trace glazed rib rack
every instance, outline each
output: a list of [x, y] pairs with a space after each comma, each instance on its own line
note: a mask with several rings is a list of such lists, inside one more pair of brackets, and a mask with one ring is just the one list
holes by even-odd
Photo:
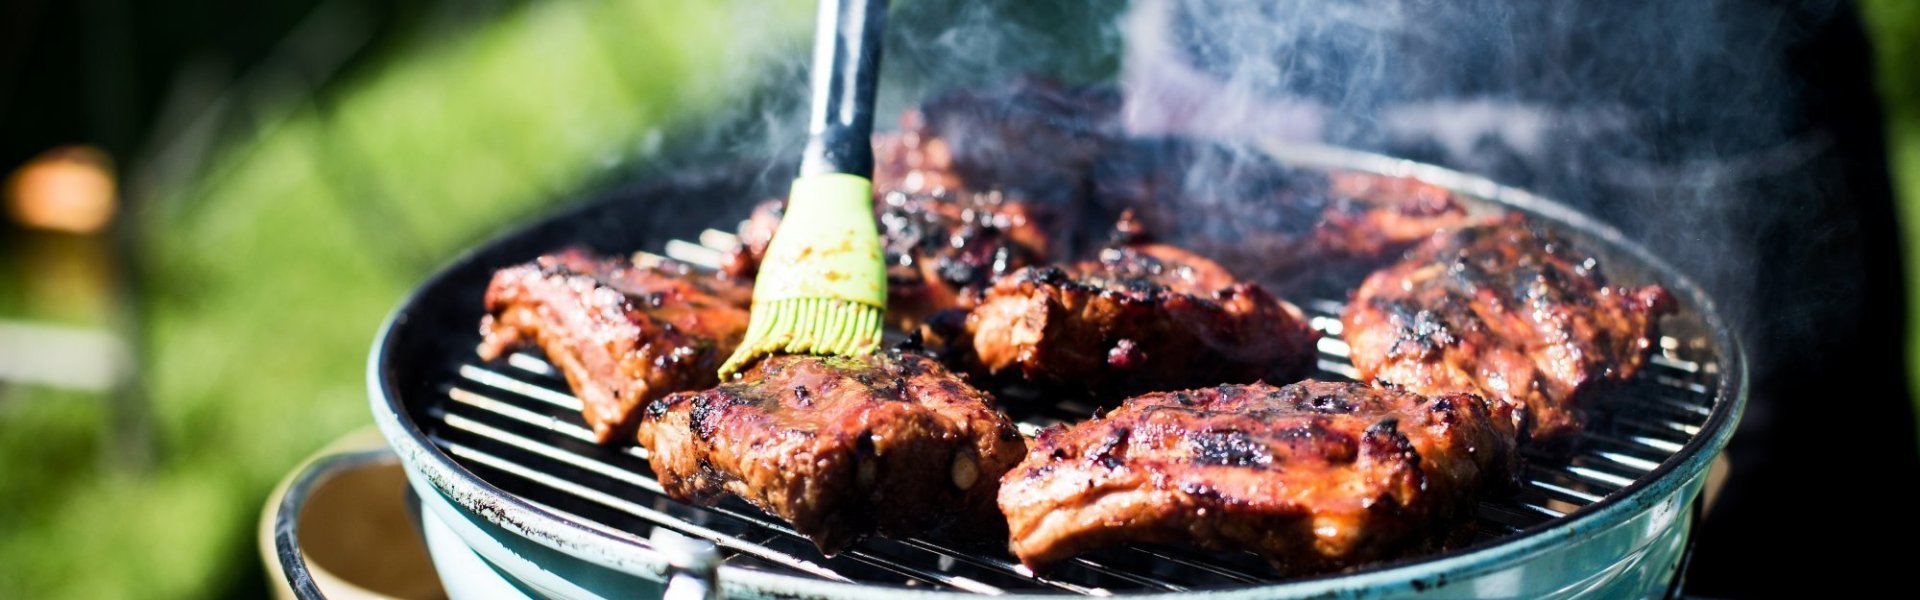
[[[980, 593], [1053, 592], [1091, 595], [1221, 588], [1274, 582], [1284, 578], [1255, 556], [1159, 546], [1136, 546], [1095, 552], [1070, 560], [1042, 578], [1030, 572], [1000, 547], [965, 546], [943, 540], [869, 538], [837, 556], [827, 558], [785, 524], [734, 498], [713, 507], [694, 507], [667, 498], [651, 474], [643, 447], [597, 445], [579, 417], [580, 406], [556, 371], [537, 353], [517, 353], [487, 364], [470, 357], [447, 365], [433, 375], [438, 392], [420, 424], [433, 442], [476, 476], [556, 515], [643, 545], [656, 527], [716, 543], [728, 565], [838, 581]], [[1618, 492], [1651, 473], [1699, 433], [1717, 398], [1718, 371], [1706, 340], [1661, 337], [1646, 368], [1626, 387], [1610, 392], [1584, 433], [1577, 454], [1562, 459], [1529, 455], [1521, 492], [1509, 498], [1480, 503], [1475, 545], [1543, 526]], [[1321, 299], [1301, 303], [1322, 333], [1316, 379], [1351, 379], [1353, 372], [1340, 337], [1340, 301]], [[1016, 403], [1042, 406], [1031, 411], [1010, 411], [1026, 434], [1056, 422], [1085, 418], [1095, 407], [1074, 401]], [[663, 249], [666, 256], [698, 266], [713, 266], [733, 236], [709, 229], [695, 242], [673, 240]]]

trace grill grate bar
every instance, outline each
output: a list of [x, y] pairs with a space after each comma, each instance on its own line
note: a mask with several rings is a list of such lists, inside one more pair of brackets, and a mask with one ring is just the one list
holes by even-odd
[[1626, 467], [1645, 473], [1658, 468], [1658, 463], [1648, 461], [1644, 459], [1616, 452], [1604, 451], [1597, 451], [1595, 455]]
[[1625, 486], [1616, 484], [1618, 478], [1604, 480], [1583, 476], [1566, 467], [1543, 467], [1530, 464], [1525, 470], [1527, 480], [1537, 480], [1550, 482], [1560, 486], [1578, 489], [1603, 497], [1620, 489]]
[[1565, 501], [1577, 503], [1583, 505], [1597, 502], [1603, 497], [1543, 481], [1531, 480], [1527, 482], [1529, 486], [1545, 491], [1551, 497]]
[[[937, 581], [958, 587], [969, 586], [976, 592], [993, 586], [965, 578], [914, 567], [856, 548], [843, 552], [845, 555], [881, 566], [907, 576], [926, 581]], [[761, 529], [779, 533], [787, 537], [807, 543], [811, 542], [787, 525], [756, 515], [722, 506], [704, 507], [709, 511], [735, 519]], [[1003, 591], [981, 593], [1005, 593]]]
[[665, 254], [673, 259], [710, 270], [716, 270], [720, 268], [723, 257], [722, 252], [708, 247], [679, 240], [669, 240], [664, 250]]
[[[1316, 343], [1317, 350], [1322, 354], [1341, 358], [1349, 358], [1350, 348], [1343, 340], [1331, 336], [1333, 332], [1323, 329], [1329, 336], [1320, 338]], [[1315, 318], [1316, 325], [1320, 319]]]
[[1102, 575], [1144, 586], [1178, 592], [1188, 590], [1184, 586], [1142, 575], [1131, 573], [1125, 570], [1108, 566], [1083, 556], [1078, 556], [1068, 560], [1070, 564], [1093, 571]]
[[1564, 517], [1566, 513], [1532, 503], [1526, 502], [1516, 502], [1515, 506], [1541, 514], [1553, 519]]
[[577, 412], [583, 409], [583, 403], [574, 396], [518, 380], [498, 372], [471, 365], [462, 365], [459, 370], [461, 376], [477, 383], [533, 399], [542, 401], [554, 406], [571, 411]]
[[1613, 418], [1614, 425], [1670, 436], [1675, 436], [1683, 440], [1689, 439], [1700, 431], [1700, 426], [1672, 421], [1650, 421], [1634, 417], [1622, 415], [1618, 415]]
[[[1657, 466], [1657, 461], [1649, 461], [1633, 455], [1637, 453], [1642, 453], [1661, 458], [1671, 454], [1655, 446], [1651, 446], [1628, 439], [1623, 439], [1589, 430], [1580, 432], [1578, 436], [1586, 446], [1596, 453], [1609, 452], [1637, 459], [1643, 463]], [[1654, 467], [1650, 466], [1641, 470], [1650, 470]]]
[[1582, 479], [1613, 486], [1617, 489], [1631, 485], [1632, 479], [1586, 467], [1576, 466], [1568, 466], [1565, 471]]
[[1301, 305], [1301, 308], [1325, 316], [1329, 316], [1337, 323], [1340, 314], [1344, 312], [1345, 308], [1345, 303], [1340, 301], [1327, 299], [1312, 299]]
[[635, 486], [656, 494], [665, 493], [657, 481], [628, 470], [539, 443], [532, 440], [459, 415], [448, 415], [446, 421], [449, 426], [504, 443], [513, 447], [596, 473], [608, 478]]
[[1684, 359], [1661, 352], [1656, 352], [1649, 355], [1649, 364], [1690, 374], [1698, 373], [1701, 369], [1700, 363]]
[[529, 468], [466, 445], [434, 436], [433, 441], [454, 455], [488, 467], [555, 490], [570, 496], [594, 502], [685, 534], [708, 540], [717, 546], [816, 575], [840, 581], [852, 581], [843, 575], [808, 561], [758, 544], [754, 544], [631, 502]]
[[1182, 557], [1169, 552], [1138, 547], [1131, 547], [1130, 551], [1145, 555], [1156, 560], [1163, 561], [1184, 567], [1209, 573], [1216, 576], [1245, 583], [1256, 583], [1264, 580], [1257, 576], [1199, 560]]
[[901, 540], [906, 544], [934, 554], [950, 557], [958, 561], [979, 567], [1003, 572], [1030, 579], [1043, 584], [1063, 590], [1085, 595], [1110, 595], [1109, 591], [1103, 588], [1082, 586], [1069, 582], [1035, 575], [1023, 565], [1008, 560], [947, 547], [918, 537]]
[[508, 364], [513, 367], [551, 379], [557, 379], [561, 376], [550, 364], [541, 359], [522, 352], [516, 352], [508, 355]]
[[[583, 427], [564, 421], [553, 415], [543, 415], [460, 388], [455, 387], [448, 390], [449, 397], [456, 402], [482, 410], [498, 414], [532, 426], [555, 432], [581, 441], [591, 443], [595, 441], [594, 436]], [[449, 414], [449, 418], [456, 417]]]
[[1683, 444], [1661, 439], [1640, 435], [1631, 435], [1626, 439], [1639, 445], [1656, 449], [1663, 451], [1670, 455], [1678, 452], [1683, 448]]
[[[1705, 384], [1689, 381], [1664, 374], [1654, 373], [1652, 376], [1655, 382], [1673, 388], [1677, 388], [1696, 395], [1704, 395], [1708, 393]], [[1676, 402], [1675, 406], [1694, 413], [1704, 417], [1710, 413], [1710, 409], [1706, 407]]]
[[1357, 380], [1359, 376], [1358, 371], [1348, 363], [1323, 360], [1318, 361], [1317, 367], [1323, 372], [1336, 374], [1346, 380]]

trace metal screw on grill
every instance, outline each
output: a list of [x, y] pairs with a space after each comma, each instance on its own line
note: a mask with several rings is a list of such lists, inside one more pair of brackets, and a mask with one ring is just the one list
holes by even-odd
[[685, 536], [662, 527], [655, 528], [649, 539], [654, 549], [664, 555], [669, 566], [668, 576], [662, 600], [719, 600], [721, 596], [717, 580], [717, 569], [721, 560], [715, 544], [706, 540]]

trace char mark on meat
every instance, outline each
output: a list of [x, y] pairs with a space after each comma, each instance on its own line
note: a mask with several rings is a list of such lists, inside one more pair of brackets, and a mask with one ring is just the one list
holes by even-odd
[[1316, 335], [1297, 308], [1269, 294], [1261, 285], [1241, 281], [1214, 262], [1172, 246], [1149, 244], [1105, 249], [1097, 260], [1026, 268], [996, 281], [967, 318], [965, 339], [972, 353], [959, 359], [994, 377], [1012, 377], [1053, 389], [1080, 390], [1110, 402], [1137, 393], [1221, 383], [1284, 382], [1303, 378], [1313, 365]]
[[1343, 317], [1343, 331], [1351, 349], [1351, 360], [1363, 380], [1383, 382], [1425, 395], [1464, 391], [1507, 402], [1522, 416], [1523, 435], [1545, 447], [1563, 447], [1582, 424], [1592, 395], [1635, 376], [1657, 336], [1658, 317], [1674, 310], [1672, 298], [1659, 286], [1632, 288], [1609, 285], [1598, 260], [1552, 232], [1516, 216], [1503, 221], [1437, 235], [1399, 262], [1374, 273], [1356, 290]]
[[716, 368], [741, 340], [747, 323], [750, 287], [731, 278], [700, 272], [675, 262], [640, 267], [623, 258], [599, 258], [575, 249], [496, 271], [484, 298], [488, 313], [481, 325], [483, 340], [477, 351], [484, 360], [492, 360], [517, 347], [539, 347], [565, 378], [583, 405], [583, 418], [601, 443], [625, 438], [642, 417], [640, 410], [647, 402], [673, 392], [712, 386], [717, 383]]

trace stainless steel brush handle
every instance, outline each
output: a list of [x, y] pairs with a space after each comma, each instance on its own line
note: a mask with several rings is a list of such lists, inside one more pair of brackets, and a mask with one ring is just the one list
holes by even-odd
[[812, 111], [809, 123], [809, 141], [803, 153], [800, 175], [804, 176], [828, 173], [843, 173], [871, 178], [873, 166], [871, 139], [874, 104], [888, 4], [886, 0], [820, 0], [812, 69]]

